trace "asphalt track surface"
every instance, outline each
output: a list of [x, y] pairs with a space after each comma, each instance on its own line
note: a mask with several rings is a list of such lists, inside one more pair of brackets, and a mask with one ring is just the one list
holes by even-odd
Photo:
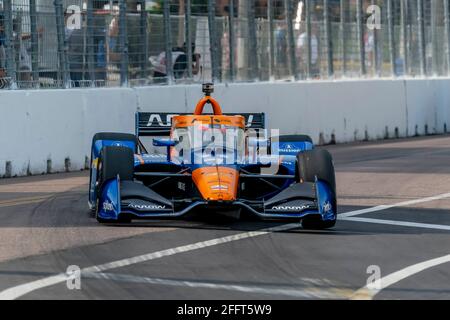
[[[305, 231], [297, 224], [254, 221], [219, 221], [204, 218], [191, 221], [135, 221], [130, 225], [100, 226], [87, 209], [87, 172], [81, 172], [0, 180], [0, 299], [7, 299], [450, 299], [450, 136], [333, 146], [328, 148], [333, 153], [337, 173], [338, 197], [340, 217], [336, 227], [329, 231]], [[69, 290], [65, 273], [71, 264], [82, 268], [81, 290]], [[382, 278], [370, 288], [364, 288], [372, 271], [378, 268]]]

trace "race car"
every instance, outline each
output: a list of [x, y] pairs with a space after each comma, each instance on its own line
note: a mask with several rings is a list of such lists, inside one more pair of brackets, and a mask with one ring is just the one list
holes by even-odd
[[[335, 226], [337, 215], [335, 172], [331, 155], [327, 150], [315, 148], [310, 137], [303, 135], [284, 135], [268, 137], [264, 114], [223, 114], [219, 102], [211, 96], [214, 90], [213, 84], [203, 84], [203, 91], [205, 95], [198, 103], [193, 114], [136, 113], [136, 134], [118, 133], [96, 133], [92, 140], [89, 194], [89, 205], [99, 223], [129, 223], [134, 219], [165, 219], [186, 217], [200, 211], [212, 216], [224, 213], [239, 217], [241, 213], [264, 219], [301, 221], [304, 229], [327, 229]], [[152, 138], [153, 152], [148, 152], [142, 141], [144, 137]], [[213, 114], [204, 114], [205, 105], [212, 105]]]

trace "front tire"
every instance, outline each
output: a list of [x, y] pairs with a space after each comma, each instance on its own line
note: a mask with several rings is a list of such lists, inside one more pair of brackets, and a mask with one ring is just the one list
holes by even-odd
[[[328, 151], [321, 149], [316, 149], [308, 151], [302, 152], [297, 155], [297, 180], [299, 183], [306, 182], [315, 182], [317, 178], [328, 185], [332, 194], [332, 203], [333, 207], [337, 213], [336, 189], [335, 172], [332, 157]], [[302, 226], [304, 229], [317, 230], [321, 230], [333, 228], [336, 223], [336, 219], [323, 221], [319, 215], [312, 216], [308, 216], [302, 219]]]
[[324, 230], [333, 228], [336, 224], [336, 220], [331, 220], [323, 221], [320, 217], [316, 216], [311, 216], [303, 218], [301, 222], [303, 229], [310, 230]]
[[[98, 162], [95, 168], [97, 172], [93, 173], [94, 149], [96, 142], [100, 140], [117, 141], [129, 141], [133, 142], [134, 146], [134, 150], [137, 150], [138, 141], [135, 135], [131, 134], [123, 133], [105, 132], [96, 133], [93, 137], [91, 147], [91, 157], [90, 161], [91, 161], [89, 168], [89, 194], [90, 194], [89, 198], [91, 202], [91, 188], [97, 188], [100, 172], [99, 174], [98, 167]], [[92, 215], [96, 216], [97, 206], [95, 200], [94, 203], [90, 208]]]
[[99, 174], [96, 207], [95, 213], [96, 218], [99, 223], [127, 223], [131, 222], [131, 217], [127, 216], [120, 217], [116, 220], [104, 219], [99, 216], [99, 196], [101, 195], [105, 182], [111, 179], [115, 179], [118, 175], [121, 181], [133, 180], [134, 168], [134, 151], [127, 147], [117, 146], [107, 146], [102, 149], [99, 161]]

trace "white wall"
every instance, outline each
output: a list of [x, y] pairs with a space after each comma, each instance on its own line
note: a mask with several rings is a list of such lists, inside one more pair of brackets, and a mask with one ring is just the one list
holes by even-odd
[[[317, 144], [322, 134], [322, 142], [329, 143], [333, 134], [337, 143], [366, 139], [381, 139], [388, 135], [394, 137], [397, 129], [399, 137], [413, 136], [416, 132], [424, 135], [426, 125], [429, 133], [443, 133], [445, 124], [450, 125], [450, 79], [434, 79], [430, 80], [384, 80], [297, 82], [217, 85], [214, 95], [222, 105], [225, 112], [266, 112], [269, 128], [280, 128], [283, 133], [303, 133], [311, 135]], [[10, 162], [12, 175], [39, 174], [47, 171], [47, 161], [51, 160], [52, 172], [66, 170], [66, 159], [70, 159], [70, 171], [84, 168], [90, 149], [91, 138], [96, 131], [134, 132], [134, 115], [136, 111], [191, 112], [201, 95], [201, 85], [134, 88], [15, 91], [0, 91], [0, 176], [5, 175], [6, 163]]]

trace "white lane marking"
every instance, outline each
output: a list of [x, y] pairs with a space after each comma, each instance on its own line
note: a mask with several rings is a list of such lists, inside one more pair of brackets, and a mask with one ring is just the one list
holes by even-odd
[[365, 286], [354, 293], [351, 299], [356, 300], [371, 300], [381, 291], [393, 285], [394, 284], [425, 270], [442, 264], [450, 262], [450, 254], [445, 256], [444, 256], [412, 265], [405, 268], [396, 272], [390, 274], [370, 284]]
[[444, 193], [446, 194], [442, 194], [434, 196], [416, 199], [397, 203], [396, 204], [386, 205], [382, 205], [369, 208], [365, 209], [357, 210], [345, 213], [340, 214], [338, 218], [342, 218], [351, 217], [363, 214], [368, 213], [386, 210], [389, 209], [396, 207], [400, 207], [409, 206], [422, 203], [434, 201], [443, 199], [448, 198], [450, 198], [450, 193]]
[[450, 225], [441, 225], [433, 224], [419, 223], [403, 221], [388, 220], [380, 219], [364, 218], [354, 217], [351, 217], [347, 218], [342, 218], [338, 220], [343, 221], [347, 221], [360, 222], [376, 224], [384, 224], [389, 225], [400, 226], [431, 229], [442, 230], [446, 230], [450, 231]]
[[[191, 251], [213, 246], [240, 240], [256, 237], [274, 232], [290, 230], [300, 227], [300, 224], [294, 223], [296, 224], [288, 224], [270, 228], [263, 229], [260, 231], [252, 231], [195, 243], [187, 245], [133, 257], [115, 261], [82, 269], [81, 272], [100, 272], [144, 262]], [[63, 273], [57, 275], [30, 282], [7, 289], [0, 292], [0, 300], [13, 300], [21, 297], [24, 295], [37, 290], [67, 281], [71, 277]]]
[[[285, 231], [299, 227], [299, 224], [288, 224], [272, 228], [264, 229], [260, 231], [248, 232], [226, 237], [196, 243], [165, 250], [130, 258], [116, 261], [96, 266], [89, 267], [82, 270], [82, 272], [99, 272], [143, 262], [194, 250], [230, 242], [259, 236], [278, 231]], [[34, 281], [6, 289], [0, 292], [0, 300], [13, 300], [31, 292], [69, 280], [69, 275], [62, 273], [57, 275]], [[384, 205], [340, 214], [338, 218], [345, 218], [370, 212], [380, 211], [395, 207], [416, 204], [450, 197], [450, 193], [413, 200], [403, 202], [391, 205]]]
[[82, 277], [118, 281], [156, 285], [196, 288], [231, 291], [256, 294], [262, 294], [274, 296], [286, 296], [301, 299], [347, 299], [352, 296], [353, 290], [340, 288], [336, 286], [325, 286], [320, 279], [314, 279], [316, 283], [320, 283], [323, 287], [305, 286], [302, 288], [297, 288], [278, 286], [251, 286], [236, 284], [225, 284], [197, 281], [175, 280], [119, 274], [92, 272], [94, 273], [82, 273]]

